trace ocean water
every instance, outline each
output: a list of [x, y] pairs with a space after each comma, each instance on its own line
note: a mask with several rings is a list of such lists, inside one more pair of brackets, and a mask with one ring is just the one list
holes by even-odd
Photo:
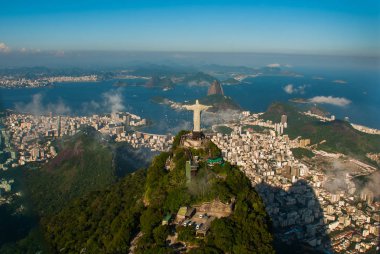
[[[335, 98], [345, 98], [351, 102], [345, 106], [339, 106], [331, 104], [317, 104], [338, 118], [342, 119], [348, 116], [352, 122], [375, 128], [380, 128], [380, 76], [378, 71], [371, 71], [365, 72], [352, 70], [350, 71], [321, 71], [301, 72], [303, 77], [262, 77], [250, 79], [249, 84], [233, 87], [224, 87], [224, 91], [233, 98], [238, 101], [241, 106], [253, 111], [265, 111], [268, 106], [274, 101], [287, 101], [293, 98], [305, 98], [309, 99], [318, 96], [331, 96]], [[291, 94], [284, 92], [284, 86], [292, 84], [296, 91]], [[348, 83], [343, 84], [332, 82], [335, 80], [343, 80]], [[315, 79], [316, 77], [324, 79]]]
[[[0, 89], [0, 102], [2, 108], [17, 109], [46, 113], [50, 111], [64, 112], [74, 115], [89, 115], [99, 113], [107, 113], [114, 109], [122, 109], [139, 115], [152, 121], [151, 125], [144, 130], [155, 133], [174, 133], [183, 128], [191, 128], [192, 113], [185, 111], [176, 111], [167, 106], [154, 103], [150, 100], [156, 96], [162, 96], [178, 102], [200, 98], [207, 94], [207, 87], [177, 85], [173, 90], [165, 91], [134, 86], [120, 88], [113, 86], [115, 81], [110, 81], [83, 83], [64, 83], [56, 84], [52, 87], [34, 88]], [[287, 101], [292, 98], [312, 98], [316, 96], [331, 96], [335, 98], [343, 98], [349, 101], [348, 105], [319, 104], [326, 110], [341, 119], [348, 116], [352, 122], [380, 129], [380, 75], [378, 70], [374, 69], [299, 69], [293, 70], [302, 75], [298, 76], [264, 76], [246, 79], [245, 84], [224, 86], [224, 92], [245, 109], [255, 112], [264, 112], [273, 101]], [[292, 84], [292, 93], [286, 93], [284, 87]], [[332, 82], [335, 80], [345, 80], [345, 84]]]

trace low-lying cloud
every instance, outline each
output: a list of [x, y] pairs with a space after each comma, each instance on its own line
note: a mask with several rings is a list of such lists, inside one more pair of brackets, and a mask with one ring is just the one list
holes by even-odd
[[20, 54], [21, 53], [28, 54], [33, 54], [40, 53], [41, 51], [40, 49], [26, 48], [23, 48], [19, 49]]
[[347, 166], [340, 161], [338, 160], [334, 160], [331, 164], [326, 173], [326, 180], [324, 183], [324, 188], [330, 192], [331, 193], [337, 193], [335, 192], [341, 189], [344, 190], [347, 190], [347, 187], [346, 176], [352, 172], [352, 170], [347, 168]]
[[102, 96], [104, 100], [102, 105], [109, 109], [110, 112], [113, 113], [120, 112], [125, 110], [124, 102], [123, 100], [121, 88], [116, 90], [112, 90], [103, 94]]
[[211, 126], [215, 124], [227, 123], [238, 119], [240, 115], [240, 111], [236, 110], [226, 109], [228, 110], [219, 111], [215, 113], [213, 112], [207, 112], [209, 111], [202, 112], [202, 123], [207, 126]]
[[122, 92], [122, 88], [119, 88], [119, 89], [107, 91], [101, 95], [101, 99], [100, 101], [96, 101], [92, 100], [88, 102], [83, 102], [81, 107], [82, 109], [82, 113], [86, 115], [102, 113], [113, 113], [122, 112], [126, 110], [126, 108], [124, 104], [124, 100]]
[[289, 94], [293, 94], [294, 92], [294, 88], [292, 84], [289, 84], [287, 85], [283, 88], [285, 92]]
[[347, 81], [343, 80], [335, 80], [331, 82], [334, 82], [332, 83], [343, 84], [347, 84]]
[[[343, 190], [347, 191], [349, 187], [347, 180], [347, 175], [351, 175], [356, 172], [356, 170], [346, 165], [348, 164], [338, 160], [334, 160], [330, 165], [326, 174], [326, 180], [323, 185], [325, 189], [331, 193], [335, 193], [339, 190]], [[377, 187], [380, 185], [380, 172], [376, 171], [366, 177], [368, 178], [364, 185], [360, 184], [355, 184], [356, 192], [360, 194], [360, 193], [364, 191], [366, 192], [371, 191], [376, 199], [380, 199], [380, 188]]]
[[22, 113], [29, 113], [35, 115], [45, 115], [51, 112], [52, 113], [56, 115], [66, 115], [70, 114], [71, 110], [61, 99], [56, 103], [49, 103], [46, 105], [43, 104], [43, 98], [42, 94], [38, 93], [32, 96], [32, 101], [28, 103], [16, 103], [15, 106], [15, 110]]
[[65, 55], [65, 51], [61, 50], [58, 50], [53, 53], [55, 55], [53, 56], [60, 57], [64, 57]]
[[305, 88], [306, 90], [307, 85], [304, 85], [296, 87], [292, 84], [289, 84], [284, 87], [283, 88], [284, 91], [289, 94], [297, 94], [295, 93], [304, 94], [305, 92]]
[[8, 47], [5, 43], [1, 42], [0, 43], [0, 53], [7, 53], [11, 51], [10, 47]]
[[174, 126], [168, 126], [168, 132], [174, 134], [174, 135], [180, 131], [183, 130], [192, 130], [193, 128], [193, 124], [191, 123], [193, 122], [182, 120], [179, 122]]
[[204, 81], [191, 81], [186, 84], [189, 86], [210, 86], [211, 84], [210, 82]]
[[369, 174], [369, 178], [362, 191], [369, 191], [373, 192], [375, 198], [380, 199], [380, 187], [379, 189], [380, 183], [380, 172], [378, 171], [376, 171], [370, 175]]
[[77, 113], [87, 115], [93, 114], [101, 112], [106, 113], [114, 113], [123, 111], [127, 110], [125, 106], [121, 88], [115, 90], [111, 90], [102, 94], [100, 101], [91, 101], [82, 103], [79, 111], [73, 110], [68, 106], [64, 102], [61, 98], [56, 103], [52, 103], [44, 104], [44, 94], [39, 93], [32, 95], [32, 100], [28, 103], [15, 103], [15, 111], [22, 113], [27, 113], [35, 115], [46, 115], [51, 112], [55, 115], [69, 115], [72, 113]]
[[268, 64], [267, 67], [272, 68], [276, 68], [280, 67], [280, 64], [276, 63], [271, 63], [273, 64]]
[[321, 96], [316, 96], [314, 97], [309, 99], [309, 102], [319, 104], [329, 104], [337, 106], [342, 107], [349, 105], [351, 102], [350, 100], [343, 97], [322, 96]]

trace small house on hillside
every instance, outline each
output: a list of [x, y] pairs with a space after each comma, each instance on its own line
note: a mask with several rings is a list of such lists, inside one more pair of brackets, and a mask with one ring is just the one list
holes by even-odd
[[192, 216], [196, 213], [196, 209], [194, 208], [188, 208], [186, 213], [185, 218], [188, 219], [192, 217], [194, 217]]
[[168, 171], [172, 170], [171, 169], [171, 163], [172, 161], [171, 156], [169, 156], [166, 161], [165, 164], [165, 169]]
[[184, 220], [188, 209], [188, 207], [184, 206], [185, 207], [180, 207], [180, 209], [178, 210], [176, 218], [178, 222], [179, 221]]
[[206, 222], [205, 225], [203, 225], [200, 229], [196, 230], [196, 236], [199, 237], [206, 237], [208, 230], [209, 232], [210, 226], [210, 222]]
[[170, 224], [170, 223], [172, 219], [172, 215], [171, 214], [167, 214], [163, 219], [162, 221], [162, 225], [166, 225]]
[[177, 213], [176, 219], [177, 221], [181, 221], [192, 217], [195, 213], [196, 212], [195, 208], [191, 208], [186, 206], [182, 207], [181, 206]]

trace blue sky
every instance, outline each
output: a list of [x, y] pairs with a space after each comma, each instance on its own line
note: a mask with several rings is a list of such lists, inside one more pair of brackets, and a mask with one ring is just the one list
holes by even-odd
[[311, 1], [199, 1], [115, 1], [80, 0], [53, 1], [3, 0], [0, 9], [0, 51], [15, 52], [24, 48], [30, 50], [61, 50], [65, 51], [78, 50], [176, 51], [219, 52], [262, 52], [376, 56], [380, 56], [380, 1], [370, 0], [353, 1], [347, 0]]

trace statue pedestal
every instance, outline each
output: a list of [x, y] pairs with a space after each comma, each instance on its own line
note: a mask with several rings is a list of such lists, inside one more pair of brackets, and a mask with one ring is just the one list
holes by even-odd
[[193, 132], [183, 136], [182, 141], [182, 145], [185, 147], [200, 148], [204, 147], [204, 145], [207, 140], [204, 135], [202, 131], [198, 132], [193, 131]]
[[192, 131], [192, 139], [194, 140], [198, 140], [203, 139], [205, 138], [205, 134], [204, 136], [203, 132], [199, 131], [200, 132], [196, 131]]

